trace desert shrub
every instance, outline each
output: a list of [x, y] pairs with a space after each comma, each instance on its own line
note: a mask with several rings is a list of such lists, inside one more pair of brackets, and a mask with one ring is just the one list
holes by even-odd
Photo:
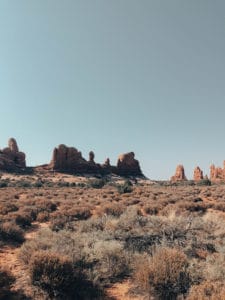
[[187, 300], [220, 300], [225, 299], [225, 290], [224, 283], [218, 282], [203, 281], [201, 284], [192, 286], [187, 297]]
[[42, 180], [38, 180], [34, 182], [33, 187], [38, 188], [40, 188], [44, 186], [44, 182], [40, 181]]
[[219, 253], [219, 254], [211, 256], [206, 259], [206, 265], [207, 279], [211, 279], [213, 281], [224, 281], [225, 279], [225, 254], [223, 253]]
[[57, 211], [52, 214], [51, 215], [50, 224], [50, 228], [54, 231], [58, 231], [64, 229], [66, 229], [73, 230], [74, 224], [75, 221], [82, 220], [86, 220], [90, 218], [91, 216], [91, 210], [87, 207], [75, 207], [71, 208], [63, 207], [62, 206], [61, 211]]
[[149, 288], [153, 287], [155, 294], [161, 299], [175, 299], [180, 294], [186, 293], [189, 288], [190, 282], [188, 271], [188, 263], [187, 258], [184, 253], [178, 250], [169, 248], [156, 248], [155, 252], [151, 258], [149, 258], [148, 264], [144, 267], [147, 269], [142, 272], [140, 276], [140, 270], [138, 270], [139, 274], [136, 274], [136, 279], [139, 275], [139, 281], [146, 285], [149, 281]]
[[87, 207], [74, 207], [67, 211], [67, 215], [71, 217], [75, 220], [86, 220], [91, 217], [91, 212], [89, 208]]
[[103, 212], [107, 214], [107, 215], [111, 215], [117, 217], [118, 217], [124, 212], [125, 208], [120, 204], [109, 204], [103, 207]]
[[8, 186], [8, 181], [5, 180], [1, 180], [0, 183], [0, 188], [4, 188]]
[[204, 212], [206, 212], [209, 207], [210, 209], [211, 204], [207, 204], [203, 202], [186, 201], [185, 201], [181, 203], [179, 203], [179, 208], [184, 209], [190, 212], [206, 213]]
[[4, 268], [0, 266], [0, 299], [10, 299], [6, 297], [10, 297], [10, 291], [11, 285], [15, 282], [15, 278], [14, 277], [11, 273], [11, 272]]
[[129, 271], [129, 269], [125, 251], [124, 252], [123, 246], [120, 242], [113, 240], [109, 241], [96, 241], [93, 246], [93, 248], [88, 250], [88, 260], [93, 264], [92, 269], [92, 274], [91, 276], [94, 281], [99, 283], [103, 282], [105, 284], [115, 281], [127, 274]]
[[27, 215], [31, 218], [31, 222], [35, 221], [37, 217], [38, 212], [38, 208], [37, 210], [36, 206], [32, 205], [30, 206], [26, 206], [21, 209], [20, 207], [20, 213], [24, 215]]
[[48, 293], [49, 297], [52, 298], [62, 296], [71, 293], [73, 282], [74, 284], [73, 267], [72, 262], [68, 259], [64, 257], [57, 254], [52, 253], [48, 253], [45, 251], [39, 251], [34, 253], [31, 259], [29, 266], [30, 276], [31, 274], [31, 280], [34, 285], [38, 286]]
[[196, 184], [199, 186], [211, 186], [211, 181], [207, 178], [208, 179], [203, 179], [197, 182]]
[[57, 209], [57, 205], [51, 201], [43, 199], [36, 201], [36, 207], [38, 212], [52, 212], [56, 210]]
[[89, 180], [87, 184], [88, 184], [88, 187], [97, 188], [95, 189], [100, 189], [105, 185], [105, 181], [102, 179], [92, 179], [94, 180]]
[[141, 227], [145, 225], [146, 223], [146, 218], [142, 216], [140, 209], [134, 206], [129, 206], [121, 216], [120, 216], [118, 224], [118, 229], [122, 231], [128, 231], [134, 228], [141, 226]]
[[19, 243], [23, 243], [24, 241], [24, 232], [19, 226], [12, 222], [7, 222], [0, 224], [0, 240], [3, 241]]
[[80, 232], [88, 233], [89, 232], [99, 231], [103, 231], [105, 227], [107, 220], [107, 218], [105, 217], [100, 217], [98, 218], [91, 218], [86, 221], [83, 221], [79, 223], [79, 228]]
[[26, 229], [24, 228], [29, 227], [31, 226], [32, 218], [27, 214], [25, 214], [19, 213], [15, 215], [15, 220], [16, 224], [20, 226], [21, 228]]
[[31, 188], [32, 186], [31, 182], [23, 180], [19, 180], [21, 181], [17, 181], [14, 185], [17, 187], [22, 188]]
[[64, 229], [71, 230], [73, 229], [73, 226], [71, 218], [67, 216], [60, 213], [55, 214], [57, 215], [51, 216], [50, 225], [50, 229], [57, 232]]
[[58, 187], [69, 187], [70, 185], [70, 183], [65, 181], [59, 181], [57, 184]]
[[144, 208], [143, 209], [146, 214], [153, 215], [157, 215], [162, 208], [159, 204], [153, 204], [149, 205], [144, 206]]
[[19, 258], [26, 264], [28, 264], [30, 260], [30, 258], [33, 254], [35, 252], [39, 250], [47, 250], [51, 249], [52, 245], [56, 242], [56, 233], [48, 229], [42, 229], [38, 234], [36, 238], [31, 240], [27, 240], [21, 247], [19, 253]]
[[85, 188], [87, 185], [87, 184], [83, 182], [80, 182], [76, 183], [76, 186], [81, 188]]
[[49, 219], [49, 212], [43, 211], [41, 212], [39, 212], [36, 219], [38, 222], [47, 222]]
[[130, 180], [126, 180], [123, 184], [117, 185], [117, 189], [120, 194], [129, 193], [131, 193], [133, 190], [132, 186], [133, 186], [132, 182]]
[[5, 215], [9, 213], [9, 212], [13, 212], [18, 211], [19, 208], [18, 207], [15, 203], [11, 202], [12, 203], [8, 202], [6, 203], [4, 203], [0, 204], [0, 213], [1, 215]]
[[141, 235], [135, 235], [129, 236], [125, 238], [125, 249], [129, 250], [131, 252], [151, 252], [151, 247], [161, 242], [161, 237], [157, 235], [151, 235], [143, 234]]
[[132, 263], [133, 275], [133, 281], [136, 283], [139, 288], [145, 291], [150, 292], [149, 277], [149, 262], [150, 256], [149, 256], [145, 253], [143, 254], [138, 254], [134, 255]]

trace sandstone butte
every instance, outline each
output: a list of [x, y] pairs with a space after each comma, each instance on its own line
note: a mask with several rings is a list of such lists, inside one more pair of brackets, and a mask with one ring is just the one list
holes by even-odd
[[80, 173], [85, 174], [89, 173], [94, 174], [100, 174], [104, 175], [112, 173], [122, 176], [143, 176], [138, 160], [135, 159], [135, 154], [132, 152], [126, 153], [119, 156], [116, 166], [111, 166], [109, 158], [102, 164], [96, 163], [94, 159], [95, 157], [93, 150], [89, 152], [89, 158], [90, 159], [86, 160], [82, 157], [82, 153], [73, 147], [68, 147], [62, 144], [53, 150], [52, 160], [49, 165], [52, 170], [61, 172]]
[[[95, 163], [95, 156], [93, 151], [89, 151], [89, 159], [85, 161], [80, 151], [73, 147], [69, 147], [61, 144], [56, 148], [53, 151], [51, 162], [46, 166], [50, 170], [61, 172], [67, 172], [77, 174], [99, 174], [104, 175], [112, 173], [121, 176], [144, 176], [140, 167], [139, 161], [135, 159], [135, 154], [131, 152], [119, 155], [116, 166], [110, 165], [110, 160], [108, 157], [103, 164]], [[10, 138], [8, 142], [8, 147], [4, 148], [0, 150], [0, 170], [11, 172], [15, 172], [26, 171], [26, 157], [25, 153], [20, 151], [16, 141], [14, 138]], [[215, 167], [215, 165], [210, 165], [210, 180], [213, 182], [225, 182], [225, 160], [222, 167]], [[185, 171], [183, 165], [178, 165], [174, 175], [169, 179], [173, 182], [182, 181], [186, 181]], [[198, 166], [194, 169], [193, 180], [198, 181], [204, 179], [203, 172]]]

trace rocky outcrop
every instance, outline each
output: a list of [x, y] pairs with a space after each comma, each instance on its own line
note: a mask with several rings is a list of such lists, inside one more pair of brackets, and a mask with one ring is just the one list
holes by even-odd
[[225, 162], [224, 160], [223, 167], [224, 168], [219, 167], [215, 167], [215, 165], [211, 165], [210, 168], [210, 180], [214, 182], [218, 182], [225, 181]]
[[132, 152], [120, 155], [118, 159], [117, 166], [111, 166], [109, 158], [108, 157], [104, 164], [100, 165], [94, 161], [95, 156], [93, 151], [89, 151], [89, 159], [88, 161], [83, 158], [81, 153], [77, 149], [72, 147], [68, 147], [65, 145], [60, 145], [54, 149], [52, 159], [49, 165], [51, 169], [56, 171], [63, 172], [81, 173], [104, 174], [114, 173], [118, 175], [125, 176], [142, 176], [142, 174], [139, 163], [134, 157], [135, 157], [134, 153]]
[[133, 175], [135, 176], [142, 175], [142, 174], [138, 160], [137, 160], [134, 158], [135, 156], [134, 152], [128, 152], [130, 153], [121, 154], [118, 159], [117, 164], [117, 170], [119, 175]]
[[14, 138], [10, 138], [8, 142], [8, 147], [7, 147], [2, 150], [0, 150], [0, 170], [11, 171], [17, 171], [22, 170], [26, 168], [26, 158], [25, 153], [19, 151], [19, 149], [16, 141]]
[[173, 182], [182, 181], [184, 181], [188, 179], [186, 178], [184, 169], [183, 165], [178, 165], [176, 169], [175, 175], [170, 178], [172, 179], [169, 179]]
[[194, 170], [193, 180], [195, 181], [199, 181], [204, 179], [203, 172], [198, 165]]

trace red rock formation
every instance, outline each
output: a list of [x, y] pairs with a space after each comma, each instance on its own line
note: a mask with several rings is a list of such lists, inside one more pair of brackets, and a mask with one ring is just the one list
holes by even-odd
[[135, 156], [134, 152], [128, 152], [130, 153], [126, 153], [119, 156], [117, 163], [117, 170], [119, 175], [132, 175], [137, 176], [142, 175], [142, 172], [140, 168], [139, 161], [134, 158]]
[[83, 158], [81, 152], [79, 152], [76, 148], [72, 147], [68, 147], [65, 145], [61, 144], [61, 145], [54, 149], [53, 154], [52, 161], [51, 159], [50, 165], [54, 170], [69, 171], [75, 170], [78, 166], [87, 164], [86, 160]]
[[92, 150], [89, 154], [89, 161], [87, 161], [83, 158], [81, 153], [77, 149], [72, 147], [68, 147], [64, 145], [59, 145], [59, 147], [54, 149], [52, 159], [49, 165], [49, 167], [56, 171], [78, 173], [82, 173], [105, 174], [114, 173], [123, 176], [141, 176], [142, 174], [138, 161], [134, 157], [134, 153], [132, 152], [121, 155], [119, 157], [117, 166], [111, 166], [109, 159], [102, 165], [95, 163], [94, 158], [94, 154]]
[[173, 182], [182, 181], [184, 181], [188, 179], [186, 178], [184, 169], [183, 165], [178, 165], [176, 169], [175, 175], [170, 178], [172, 179], [169, 179]]
[[23, 152], [20, 152], [15, 139], [11, 138], [8, 142], [8, 147], [3, 149], [4, 150], [0, 150], [0, 169], [10, 171], [18, 171], [26, 168], [26, 164], [25, 155]]
[[196, 181], [198, 181], [203, 180], [204, 176], [203, 177], [203, 172], [198, 165], [194, 170], [193, 180]]
[[210, 168], [210, 180], [214, 182], [220, 182], [225, 181], [225, 162], [224, 160], [224, 164], [223, 168], [219, 167], [215, 167], [215, 165], [211, 165]]

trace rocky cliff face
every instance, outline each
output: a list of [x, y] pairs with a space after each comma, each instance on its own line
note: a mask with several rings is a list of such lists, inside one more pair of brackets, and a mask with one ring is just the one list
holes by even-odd
[[173, 182], [182, 181], [187, 180], [187, 178], [186, 178], [184, 169], [183, 165], [178, 165], [176, 169], [174, 177], [173, 175], [170, 180]]
[[18, 171], [26, 168], [26, 162], [25, 157], [26, 159], [25, 153], [19, 151], [19, 149], [16, 141], [14, 138], [10, 138], [8, 142], [8, 147], [3, 149], [4, 150], [0, 150], [0, 170], [13, 171]]
[[133, 152], [128, 153], [120, 155], [118, 159], [117, 166], [111, 166], [109, 158], [107, 158], [104, 164], [100, 165], [94, 161], [95, 156], [93, 151], [89, 151], [89, 159], [88, 161], [83, 158], [81, 153], [77, 149], [72, 147], [68, 147], [65, 145], [60, 145], [54, 149], [52, 159], [50, 163], [50, 167], [54, 170], [64, 172], [80, 173], [105, 174], [114, 173], [123, 176], [141, 176], [143, 175], [138, 161], [134, 158], [135, 156]]

